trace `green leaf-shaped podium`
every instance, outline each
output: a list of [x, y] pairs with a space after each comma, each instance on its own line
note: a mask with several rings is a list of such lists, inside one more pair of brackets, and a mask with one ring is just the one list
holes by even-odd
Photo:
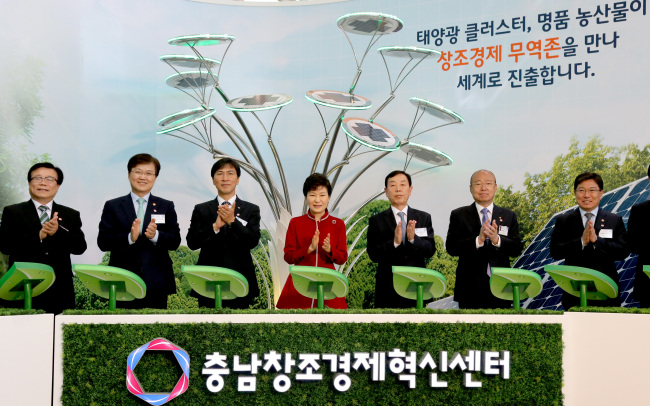
[[12, 266], [0, 280], [0, 298], [8, 301], [24, 300], [24, 309], [28, 310], [32, 308], [32, 297], [36, 297], [46, 291], [54, 282], [56, 278], [53, 268], [47, 265], [38, 263], [19, 262], [15, 262]]
[[437, 271], [425, 268], [401, 266], [392, 266], [393, 278], [393, 283], [396, 293], [405, 298], [416, 300], [416, 309], [422, 309], [424, 300], [440, 297], [444, 294], [447, 288], [447, 282], [445, 277]]
[[495, 267], [490, 269], [492, 274], [490, 281], [490, 288], [493, 295], [498, 298], [506, 300], [512, 300], [514, 309], [520, 309], [520, 300], [535, 297], [541, 292], [543, 286], [541, 277], [536, 273], [531, 271], [513, 268], [503, 268]]
[[618, 293], [618, 286], [612, 279], [603, 273], [591, 269], [579, 267], [562, 265], [547, 265], [544, 269], [563, 290], [572, 295], [580, 298], [580, 307], [587, 307], [587, 300], [603, 300], [617, 297]]
[[146, 294], [146, 284], [139, 276], [132, 272], [116, 267], [101, 265], [79, 264], [75, 264], [71, 267], [79, 279], [83, 282], [85, 287], [93, 293], [104, 298], [109, 299], [109, 310], [116, 310], [116, 301], [129, 301], [144, 298]]
[[188, 280], [190, 287], [202, 296], [215, 299], [215, 308], [222, 308], [222, 299], [229, 300], [246, 296], [249, 291], [249, 285], [247, 279], [240, 273], [231, 269], [211, 266], [189, 265], [182, 265], [182, 271]]
[[324, 309], [324, 300], [328, 300], [340, 297], [345, 297], [349, 289], [349, 283], [345, 275], [337, 271], [327, 268], [304, 266], [290, 266], [289, 270], [292, 277], [294, 286], [299, 293], [308, 298], [317, 299], [318, 309]]

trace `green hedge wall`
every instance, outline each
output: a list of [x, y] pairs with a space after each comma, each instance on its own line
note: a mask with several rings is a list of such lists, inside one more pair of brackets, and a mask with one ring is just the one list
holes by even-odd
[[[560, 324], [414, 323], [257, 323], [245, 324], [195, 323], [182, 324], [159, 323], [155, 324], [64, 324], [63, 362], [64, 378], [62, 401], [64, 405], [138, 405], [146, 403], [129, 393], [125, 384], [127, 358], [131, 351], [158, 337], [166, 338], [190, 353], [190, 385], [188, 391], [169, 403], [175, 405], [390, 405], [401, 404], [452, 405], [562, 404], [562, 332]], [[232, 356], [239, 355], [244, 363], [248, 363], [251, 353], [257, 353], [260, 358], [268, 351], [291, 352], [296, 360], [299, 353], [329, 353], [389, 351], [396, 348], [406, 351], [416, 351], [419, 359], [424, 352], [430, 352], [438, 364], [438, 351], [449, 351], [449, 358], [457, 351], [464, 354], [468, 350], [495, 351], [510, 350], [510, 380], [474, 372], [473, 379], [483, 382], [483, 388], [464, 388], [462, 371], [438, 372], [438, 379], [449, 382], [449, 388], [437, 389], [429, 387], [429, 370], [417, 370], [417, 388], [411, 389], [388, 370], [387, 358], [385, 382], [372, 382], [370, 371], [352, 371], [349, 375], [353, 384], [347, 392], [337, 392], [332, 385], [333, 376], [328, 370], [329, 363], [321, 362], [322, 381], [308, 382], [293, 379], [298, 367], [290, 375], [293, 384], [287, 393], [276, 393], [271, 384], [277, 373], [260, 370], [257, 375], [257, 390], [253, 393], [237, 393], [237, 373], [232, 373]], [[182, 373], [170, 352], [148, 351], [134, 370], [146, 392], [170, 392]], [[215, 352], [227, 355], [231, 374], [226, 376], [224, 389], [217, 393], [210, 393], [206, 387], [206, 376], [201, 374], [206, 355]]]

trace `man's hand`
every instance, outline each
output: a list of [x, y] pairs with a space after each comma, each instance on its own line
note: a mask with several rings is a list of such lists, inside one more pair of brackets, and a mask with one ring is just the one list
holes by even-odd
[[416, 220], [410, 220], [407, 225], [406, 232], [408, 241], [413, 241], [415, 237], [415, 232]]
[[315, 232], [310, 245], [308, 249], [308, 253], [310, 253], [314, 251], [318, 246], [319, 241], [319, 237], [320, 231], [317, 229]]
[[231, 224], [235, 221], [234, 206], [235, 205], [229, 206], [231, 205], [220, 205], [218, 209], [218, 214], [219, 216], [225, 224]]
[[144, 233], [145, 236], [150, 240], [154, 238], [157, 230], [157, 226], [155, 223], [155, 219], [152, 218]]
[[58, 212], [55, 212], [50, 220], [44, 223], [43, 224], [41, 229], [39, 232], [39, 236], [41, 240], [42, 240], [48, 236], [53, 236], [58, 230]]
[[140, 228], [141, 220], [137, 217], [132, 224], [131, 230], [130, 235], [131, 233], [131, 240], [135, 243], [138, 238], [140, 234]]
[[328, 253], [328, 254], [331, 253], [331, 248], [330, 235], [328, 232], [327, 236], [323, 242], [323, 243], [322, 247], [324, 251]]
[[597, 234], [594, 227], [593, 221], [590, 220], [586, 225], [582, 236], [582, 242], [585, 246], [591, 242], [594, 243], [597, 241]]
[[399, 221], [395, 229], [394, 238], [394, 244], [398, 245], [402, 244], [403, 237], [402, 232], [401, 225], [401, 221]]
[[213, 224], [213, 230], [216, 231], [217, 231], [225, 225], [225, 223], [220, 215], [217, 215], [216, 221]]
[[496, 245], [499, 241], [500, 237], [498, 233], [498, 228], [497, 224], [495, 220], [494, 219], [490, 225], [487, 221], [483, 228], [485, 229], [485, 233], [490, 240], [492, 244]]

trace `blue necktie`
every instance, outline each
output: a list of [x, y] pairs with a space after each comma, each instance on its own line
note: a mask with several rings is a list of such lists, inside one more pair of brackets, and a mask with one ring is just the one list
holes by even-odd
[[140, 197], [137, 201], [138, 203], [137, 218], [141, 220], [140, 227], [140, 232], [141, 234], [143, 229], [144, 215], [144, 209], [143, 205], [145, 201], [145, 199]]
[[[483, 214], [481, 222], [483, 226], [486, 222], [489, 222], [488, 212], [489, 214], [489, 212], [487, 208], [483, 208], [481, 211], [482, 215]], [[487, 275], [490, 276], [491, 276], [491, 267], [488, 261], [487, 268]], [[489, 237], [486, 237], [486, 243], [490, 241]]]
[[400, 212], [397, 213], [400, 218], [401, 223], [402, 237], [402, 244], [405, 245], [406, 239], [407, 238], [406, 233], [406, 222], [405, 213], [404, 213], [400, 211]]

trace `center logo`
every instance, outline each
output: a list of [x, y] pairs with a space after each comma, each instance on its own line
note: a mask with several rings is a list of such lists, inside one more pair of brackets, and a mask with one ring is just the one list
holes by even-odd
[[[164, 338], [157, 338], [131, 352], [127, 359], [126, 385], [129, 392], [152, 405], [163, 405], [186, 391], [189, 385], [189, 356], [187, 352]], [[183, 375], [179, 379], [171, 393], [148, 393], [143, 390], [134, 372], [134, 370], [141, 358], [147, 350], [164, 351], [172, 351], [175, 357], [183, 371]]]

